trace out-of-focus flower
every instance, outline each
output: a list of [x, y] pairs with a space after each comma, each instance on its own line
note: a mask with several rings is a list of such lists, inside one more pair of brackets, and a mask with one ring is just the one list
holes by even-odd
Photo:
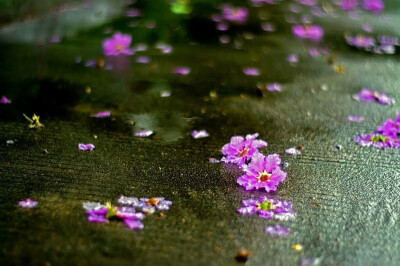
[[381, 13], [384, 8], [384, 4], [382, 0], [364, 0], [363, 3], [363, 8], [374, 13]]
[[347, 121], [356, 122], [360, 122], [364, 121], [364, 118], [359, 116], [347, 116], [346, 119]]
[[237, 183], [242, 186], [247, 190], [260, 189], [265, 189], [266, 192], [271, 192], [276, 190], [278, 185], [286, 179], [287, 173], [281, 170], [280, 166], [281, 162], [280, 156], [276, 154], [265, 156], [259, 153], [257, 153], [252, 156], [251, 161], [248, 166], [244, 168], [245, 174], [241, 176], [237, 179]]
[[19, 206], [23, 208], [32, 208], [37, 206], [38, 204], [38, 202], [30, 199], [25, 199], [27, 200], [21, 201], [19, 202]]
[[301, 153], [301, 151], [293, 147], [291, 148], [285, 149], [285, 151], [287, 154], [294, 155], [300, 155]]
[[369, 133], [371, 134], [360, 135], [352, 139], [356, 142], [361, 146], [367, 146], [379, 148], [383, 149], [395, 147], [400, 147], [399, 145], [399, 141], [390, 137], [377, 133]]
[[377, 102], [383, 105], [386, 105], [393, 104], [395, 100], [386, 94], [375, 90], [371, 90], [367, 88], [363, 88], [358, 94], [354, 94], [353, 97], [354, 100], [366, 102]]
[[11, 102], [11, 100], [4, 96], [2, 96], [1, 100], [0, 98], [0, 103], [6, 104], [10, 104]]
[[294, 25], [292, 28], [292, 32], [296, 37], [309, 39], [314, 40], [320, 40], [322, 37], [324, 33], [323, 28], [317, 25]]
[[93, 115], [92, 116], [92, 117], [99, 118], [109, 117], [111, 114], [111, 112], [109, 111], [102, 111], [97, 113]]
[[358, 2], [360, 1], [357, 0], [341, 0], [340, 2], [340, 6], [342, 10], [353, 10], [358, 6]]
[[248, 68], [244, 68], [243, 71], [244, 74], [250, 76], [256, 76], [260, 75], [259, 69], [252, 67], [246, 67]]
[[204, 138], [209, 136], [208, 132], [205, 130], [199, 130], [201, 131], [194, 130], [191, 135], [192, 137], [196, 139], [200, 138]]
[[265, 229], [265, 233], [267, 233], [267, 234], [275, 237], [279, 237], [287, 235], [292, 232], [290, 230], [284, 226], [280, 225], [275, 225], [273, 226], [267, 226]]
[[225, 144], [222, 148], [222, 152], [224, 156], [220, 161], [227, 163], [232, 163], [236, 164], [240, 166], [242, 165], [252, 157], [254, 153], [258, 152], [258, 148], [264, 147], [268, 145], [265, 141], [256, 139], [258, 136], [258, 132], [252, 135], [248, 135], [244, 138], [241, 136], [235, 136], [231, 138], [230, 143]]
[[256, 199], [252, 199], [242, 200], [242, 207], [237, 210], [238, 213], [242, 215], [249, 215], [257, 213], [260, 218], [269, 220], [272, 219], [283, 221], [289, 220], [295, 217], [295, 212], [292, 208], [292, 203], [288, 201], [282, 200], [284, 201], [269, 198], [265, 196], [260, 197], [262, 198]]
[[89, 150], [90, 150], [90, 151], [94, 149], [95, 147], [94, 145], [89, 143], [90, 144], [86, 144], [80, 143], [78, 145], [78, 149], [81, 150], [85, 150], [83, 151]]
[[150, 58], [147, 56], [140, 56], [135, 59], [137, 63], [144, 64], [146, 64], [150, 63]]
[[153, 135], [154, 132], [150, 130], [143, 130], [145, 131], [140, 131], [135, 133], [134, 135], [137, 137], [148, 137], [152, 135]]
[[228, 21], [235, 22], [241, 24], [245, 22], [247, 18], [248, 14], [248, 9], [244, 7], [234, 7], [228, 4], [224, 4], [226, 5], [222, 5], [221, 9], [222, 9], [222, 18]]
[[278, 83], [274, 83], [270, 84], [267, 84], [266, 87], [267, 91], [281, 91], [282, 89], [280, 84]]
[[293, 64], [298, 62], [299, 60], [297, 55], [295, 54], [290, 54], [287, 58], [287, 60], [288, 62]]
[[110, 55], [112, 56], [124, 54], [125, 55], [130, 55], [134, 54], [134, 51], [130, 48], [129, 48], [132, 39], [130, 35], [126, 35], [119, 33], [115, 33], [112, 37], [103, 41], [103, 51], [105, 55]]
[[359, 48], [367, 48], [375, 46], [375, 40], [374, 38], [362, 35], [358, 35], [356, 36], [346, 36], [346, 40], [349, 45], [352, 46]]
[[174, 69], [173, 72], [174, 74], [179, 75], [186, 75], [190, 73], [191, 69], [188, 67], [178, 67]]

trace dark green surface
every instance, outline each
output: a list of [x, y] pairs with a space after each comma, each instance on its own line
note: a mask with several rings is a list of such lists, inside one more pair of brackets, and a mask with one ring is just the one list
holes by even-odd
[[[321, 257], [321, 265], [396, 265], [400, 258], [399, 204], [400, 198], [399, 166], [400, 158], [398, 150], [380, 150], [359, 147], [350, 140], [354, 135], [373, 131], [386, 117], [394, 118], [399, 110], [398, 105], [388, 106], [358, 103], [351, 99], [351, 95], [366, 87], [386, 92], [400, 100], [398, 75], [400, 71], [399, 57], [367, 54], [348, 47], [343, 40], [343, 32], [359, 33], [362, 20], [374, 25], [375, 34], [398, 35], [398, 8], [391, 4], [385, 14], [391, 22], [383, 25], [378, 16], [363, 15], [361, 21], [348, 19], [345, 13], [338, 12], [336, 18], [319, 18], [315, 21], [325, 28], [324, 44], [334, 53], [337, 63], [347, 66], [344, 74], [335, 73], [325, 56], [315, 59], [308, 57], [309, 42], [295, 40], [283, 16], [287, 13], [287, 2], [275, 7], [252, 8], [250, 23], [227, 33], [244, 44], [241, 50], [220, 43], [209, 16], [217, 10], [198, 0], [190, 16], [171, 15], [165, 2], [156, 6], [153, 1], [141, 1], [136, 5], [146, 10], [147, 16], [137, 19], [119, 18], [99, 27], [69, 35], [61, 43], [43, 45], [11, 43], [12, 35], [3, 36], [0, 48], [0, 95], [5, 95], [14, 102], [10, 105], [0, 105], [0, 265], [196, 265], [233, 265], [238, 248], [246, 248], [250, 253], [247, 265], [297, 265], [302, 257]], [[242, 199], [267, 194], [263, 192], [248, 192], [237, 186], [235, 180], [242, 173], [234, 166], [207, 163], [209, 157], [221, 158], [220, 149], [234, 135], [243, 135], [256, 132], [269, 143], [264, 153], [280, 153], [284, 162], [289, 162], [287, 179], [272, 196], [292, 201], [298, 217], [293, 221], [281, 223], [295, 231], [291, 236], [272, 238], [264, 233], [265, 225], [279, 223], [262, 220], [255, 216], [243, 217], [235, 213]], [[138, 232], [130, 231], [120, 223], [101, 225], [87, 223], [82, 203], [86, 201], [115, 202], [120, 195], [143, 197], [148, 196], [162, 196], [173, 201], [172, 209], [162, 219], [156, 215], [144, 218], [145, 230]], [[102, 33], [108, 27], [133, 35], [133, 44], [148, 43], [149, 51], [139, 53], [152, 57], [149, 65], [136, 64], [133, 57], [109, 58], [118, 66], [113, 72], [87, 68], [74, 62], [76, 55], [84, 60], [101, 57], [101, 41], [111, 35]], [[280, 93], [268, 93], [262, 98], [257, 96], [257, 83], [281, 82], [284, 90]], [[260, 11], [270, 15], [278, 30], [274, 33], [261, 32], [257, 15]], [[42, 130], [29, 130], [22, 113], [31, 115], [36, 112], [45, 126]], [[155, 29], [126, 27], [130, 20], [141, 22], [160, 20]], [[135, 138], [133, 132], [147, 125], [157, 133], [150, 139]], [[162, 40], [173, 45], [173, 54], [162, 55], [152, 44]], [[19, 208], [17, 202], [28, 197], [40, 201], [37, 208], [26, 210]], [[295, 157], [285, 155], [284, 149], [300, 144], [304, 146], [303, 155]], [[176, 66], [190, 66], [193, 71], [187, 76], [175, 76], [170, 72]], [[210, 138], [195, 140], [190, 137], [192, 130], [205, 128], [210, 134]], [[257, 66], [262, 74], [258, 77], [247, 77], [242, 72], [242, 67]], [[97, 147], [92, 153], [77, 150], [78, 142], [92, 143]], [[98, 119], [90, 117], [94, 112], [111, 109], [112, 118]], [[295, 66], [288, 65], [285, 58], [291, 53], [298, 53], [301, 61]], [[345, 120], [346, 115], [361, 115], [367, 119], [361, 123], [350, 123]], [[159, 91], [169, 89], [173, 92], [170, 98], [160, 98]], [[301, 243], [305, 249], [300, 253], [290, 249], [294, 243]], [[215, 100], [208, 96], [213, 89], [219, 94]], [[245, 33], [254, 34], [253, 40], [244, 38]], [[91, 94], [85, 94], [85, 86], [91, 86]], [[16, 140], [14, 145], [5, 145], [8, 139]], [[333, 144], [340, 144], [344, 148], [337, 150]], [[129, 124], [130, 119], [137, 123], [133, 126]]]

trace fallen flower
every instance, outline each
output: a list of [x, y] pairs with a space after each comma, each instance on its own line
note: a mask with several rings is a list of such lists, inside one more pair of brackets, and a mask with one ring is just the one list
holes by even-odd
[[29, 198], [23, 201], [19, 201], [19, 206], [23, 208], [32, 208], [37, 206], [38, 204], [38, 202], [30, 199]]
[[287, 154], [294, 155], [300, 155], [301, 153], [301, 151], [293, 147], [291, 148], [285, 149], [285, 151]]
[[273, 226], [267, 226], [265, 229], [265, 233], [267, 233], [267, 234], [275, 237], [279, 237], [287, 235], [292, 232], [289, 230], [291, 229], [284, 227], [286, 226], [279, 225], [275, 225]]
[[140, 198], [140, 202], [142, 203], [140, 207], [143, 212], [147, 214], [149, 214], [153, 213], [157, 210], [158, 211], [165, 211], [169, 210], [171, 205], [172, 205], [172, 201], [166, 200], [162, 197], [154, 197], [150, 198]]
[[103, 112], [99, 112], [91, 116], [97, 118], [109, 117], [111, 114], [111, 112], [110, 111], [101, 111]]
[[259, 134], [257, 133], [252, 135], [248, 134], [244, 139], [242, 136], [235, 136], [231, 138], [230, 143], [225, 144], [222, 148], [222, 152], [224, 156], [220, 161], [227, 163], [232, 163], [236, 164], [240, 166], [242, 165], [252, 157], [254, 153], [258, 152], [258, 148], [264, 147], [268, 145], [266, 141], [260, 140], [256, 140]]
[[191, 69], [188, 67], [177, 67], [179, 68], [175, 68], [173, 71], [173, 74], [180, 75], [186, 75], [190, 73]]
[[248, 165], [244, 170], [245, 174], [241, 176], [237, 179], [237, 183], [242, 186], [247, 190], [257, 189], [264, 188], [266, 192], [271, 192], [276, 190], [278, 185], [286, 179], [287, 173], [282, 171], [280, 167], [281, 161], [280, 156], [276, 154], [265, 156], [259, 153], [256, 153], [252, 156], [251, 161]]
[[222, 5], [221, 9], [222, 9], [222, 18], [228, 21], [235, 22], [239, 24], [243, 24], [246, 20], [248, 15], [248, 9], [244, 7], [236, 7], [236, 8], [228, 4], [224, 4], [226, 5]]
[[252, 199], [242, 200], [242, 207], [237, 210], [238, 213], [242, 215], [251, 215], [257, 213], [260, 218], [269, 220], [273, 219], [281, 221], [286, 221], [291, 219], [295, 217], [295, 212], [292, 208], [292, 203], [288, 201], [282, 200], [284, 201], [269, 198], [265, 196], [263, 196], [258, 199]]
[[356, 122], [360, 122], [364, 121], [364, 118], [360, 116], [347, 116], [346, 119], [347, 121]]
[[248, 68], [244, 68], [243, 71], [244, 74], [250, 76], [256, 76], [260, 75], [260, 73], [258, 69], [257, 68], [249, 67]]
[[10, 104], [11, 102], [11, 100], [4, 96], [2, 96], [1, 100], [0, 98], [0, 103], [6, 104]]
[[126, 35], [119, 33], [115, 33], [112, 37], [103, 41], [103, 51], [105, 55], [110, 55], [112, 56], [125, 54], [123, 55], [131, 55], [135, 52], [131, 49], [129, 47], [131, 43], [131, 39], [132, 39], [130, 35]]
[[356, 137], [353, 138], [353, 141], [357, 142], [359, 146], [369, 146], [378, 148], [383, 149], [394, 147], [400, 147], [398, 139], [394, 139], [384, 135], [377, 133], [369, 133], [371, 134], [360, 135]]
[[281, 90], [281, 85], [278, 83], [274, 83], [270, 84], [267, 84], [266, 87], [267, 91], [272, 91], [270, 92], [276, 91], [280, 92], [282, 89]]
[[358, 94], [354, 94], [353, 97], [354, 100], [366, 102], [377, 102], [383, 105], [387, 105], [395, 103], [394, 102], [394, 101], [391, 97], [384, 93], [379, 92], [375, 90], [371, 90], [367, 88], [363, 88]]
[[294, 36], [301, 38], [309, 39], [314, 40], [320, 40], [322, 37], [324, 33], [323, 28], [317, 25], [294, 25], [292, 28], [292, 32]]
[[377, 128], [376, 132], [380, 133], [384, 136], [395, 139], [399, 137], [400, 135], [400, 114], [399, 114], [396, 120], [388, 119], [381, 125]]
[[356, 36], [346, 36], [346, 42], [351, 46], [353, 46], [357, 48], [369, 48], [375, 46], [375, 40], [374, 38], [362, 35], [358, 35]]
[[194, 139], [209, 137], [209, 135], [206, 130], [199, 130], [201, 131], [194, 130], [191, 135]]
[[143, 130], [145, 131], [140, 131], [135, 133], [134, 135], [137, 137], [147, 137], [151, 136], [154, 132], [150, 130]]
[[209, 158], [209, 162], [212, 163], [219, 163], [220, 161], [214, 158]]
[[382, 0], [364, 0], [363, 3], [363, 8], [374, 13], [381, 13], [384, 8], [384, 4]]
[[90, 144], [86, 144], [80, 143], [78, 144], [78, 148], [79, 150], [83, 150], [87, 151], [85, 150], [90, 150], [90, 151], [94, 149], [95, 147], [94, 145], [89, 143]]

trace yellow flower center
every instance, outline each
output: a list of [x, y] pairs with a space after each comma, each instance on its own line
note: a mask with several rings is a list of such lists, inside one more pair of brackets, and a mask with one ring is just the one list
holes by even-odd
[[248, 153], [250, 149], [249, 148], [245, 148], [247, 149], [243, 149], [239, 154], [239, 157], [243, 157], [244, 156]]
[[124, 48], [124, 46], [120, 44], [117, 44], [115, 47], [116, 50], [118, 51], [122, 51]]
[[257, 178], [260, 183], [262, 182], [266, 182], [270, 181], [270, 178], [272, 174], [268, 173], [265, 169], [263, 172], [259, 172], [259, 176], [258, 174]]

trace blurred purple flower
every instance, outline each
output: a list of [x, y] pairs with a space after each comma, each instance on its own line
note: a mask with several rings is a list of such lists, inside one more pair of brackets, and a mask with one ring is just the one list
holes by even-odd
[[315, 6], [317, 4], [316, 0], [298, 0], [299, 3], [307, 6]]
[[179, 68], [175, 68], [173, 71], [173, 74], [180, 75], [186, 75], [190, 73], [191, 69], [188, 67], [177, 67]]
[[111, 114], [111, 112], [109, 111], [102, 111], [97, 113], [93, 115], [92, 116], [92, 117], [99, 118], [109, 117]]
[[230, 143], [225, 144], [222, 148], [222, 152], [224, 156], [220, 161], [227, 163], [232, 163], [236, 164], [240, 166], [246, 163], [251, 158], [254, 153], [258, 152], [258, 148], [264, 147], [268, 145], [266, 141], [260, 140], [256, 140], [259, 134], [256, 133], [252, 135], [247, 135], [245, 139], [241, 136], [235, 136], [231, 138]]
[[38, 202], [30, 199], [29, 198], [23, 201], [19, 201], [19, 206], [23, 208], [32, 208], [37, 206], [38, 204]]
[[297, 63], [299, 60], [297, 55], [295, 54], [291, 54], [287, 57], [287, 61], [290, 63]]
[[194, 139], [203, 138], [208, 137], [209, 135], [206, 130], [199, 130], [201, 131], [194, 130], [191, 135]]
[[0, 103], [6, 104], [10, 104], [11, 102], [11, 100], [4, 96], [2, 96], [1, 100], [0, 98]]
[[282, 89], [281, 90], [281, 85], [278, 83], [273, 83], [271, 84], [267, 84], [266, 87], [267, 91], [279, 91], [279, 93]]
[[124, 218], [124, 223], [129, 229], [134, 230], [142, 230], [144, 227], [143, 223], [137, 220], [125, 219]]
[[244, 7], [236, 7], [236, 8], [228, 4], [226, 4], [221, 6], [222, 12], [222, 18], [228, 21], [235, 22], [241, 24], [245, 22], [247, 18], [248, 14], [248, 9]]
[[396, 120], [388, 119], [381, 125], [377, 128], [376, 132], [380, 133], [381, 134], [390, 138], [394, 138], [395, 139], [399, 137], [400, 133], [400, 113]]
[[267, 226], [265, 229], [265, 233], [267, 233], [267, 234], [275, 237], [279, 237], [287, 235], [292, 232], [287, 228], [281, 225], [275, 225], [273, 226]]
[[362, 35], [359, 35], [355, 36], [347, 36], [346, 38], [346, 42], [351, 46], [353, 46], [357, 48], [369, 48], [375, 46], [375, 40], [374, 38]]
[[134, 135], [137, 137], [147, 137], [151, 136], [154, 132], [150, 130], [145, 130], [137, 132]]
[[359, 116], [347, 116], [346, 119], [347, 121], [356, 122], [360, 122], [364, 121], [364, 118]]
[[358, 3], [358, 0], [341, 0], [340, 3], [341, 9], [344, 10], [353, 10], [357, 7]]
[[134, 17], [141, 16], [141, 11], [138, 9], [134, 8], [130, 8], [126, 10], [125, 15], [127, 17]]
[[363, 3], [363, 8], [374, 13], [381, 13], [384, 8], [384, 4], [382, 0], [364, 0]]
[[244, 74], [250, 76], [256, 76], [260, 75], [259, 69], [258, 68], [248, 67], [249, 68], [244, 68], [243, 71]]
[[96, 147], [94, 145], [89, 143], [90, 144], [86, 144], [80, 143], [78, 145], [78, 149], [81, 150], [86, 150], [84, 151], [88, 150], [92, 150]]
[[124, 54], [125, 55], [131, 55], [135, 52], [131, 49], [129, 47], [131, 43], [131, 39], [132, 39], [130, 35], [126, 35], [119, 33], [115, 33], [112, 37], [103, 41], [103, 51], [105, 55], [110, 55], [112, 56]]
[[377, 133], [369, 133], [371, 134], [360, 135], [352, 139], [356, 142], [361, 146], [370, 146], [372, 147], [384, 149], [394, 147], [400, 147], [399, 145], [399, 141], [390, 137]]
[[265, 31], [270, 32], [274, 32], [276, 29], [275, 25], [269, 22], [266, 22], [261, 24], [261, 28]]
[[387, 105], [392, 104], [394, 103], [394, 99], [391, 98], [391, 97], [384, 93], [379, 92], [375, 90], [373, 91], [367, 88], [363, 88], [359, 93], [352, 96], [354, 100], [366, 102], [377, 102], [383, 105]]
[[267, 192], [271, 192], [276, 190], [278, 185], [286, 179], [287, 173], [282, 171], [280, 167], [281, 161], [279, 154], [273, 154], [266, 156], [259, 153], [255, 153], [252, 157], [250, 162], [246, 168], [244, 168], [245, 174], [241, 176], [237, 179], [237, 183], [242, 186], [247, 190], [260, 189], [264, 188]]
[[138, 56], [136, 59], [136, 61], [137, 63], [146, 64], [150, 63], [150, 58], [147, 56]]
[[322, 37], [324, 33], [323, 28], [317, 25], [294, 25], [292, 28], [292, 32], [296, 37], [309, 39], [314, 40], [320, 40]]
[[229, 29], [229, 25], [227, 23], [221, 22], [219, 24], [218, 22], [216, 26], [217, 30], [222, 31], [227, 31]]
[[257, 213], [260, 218], [269, 220], [272, 219], [283, 221], [289, 220], [295, 217], [295, 212], [292, 208], [292, 203], [288, 201], [282, 200], [284, 201], [269, 198], [265, 196], [263, 196], [258, 199], [252, 199], [242, 200], [242, 207], [237, 210], [238, 213], [242, 215], [251, 215]]
[[172, 205], [172, 201], [166, 200], [162, 197], [153, 197], [151, 198], [141, 198], [140, 201], [140, 207], [142, 211], [146, 214], [151, 214], [155, 212], [156, 210], [159, 211], [165, 211], [169, 210], [171, 205]]

